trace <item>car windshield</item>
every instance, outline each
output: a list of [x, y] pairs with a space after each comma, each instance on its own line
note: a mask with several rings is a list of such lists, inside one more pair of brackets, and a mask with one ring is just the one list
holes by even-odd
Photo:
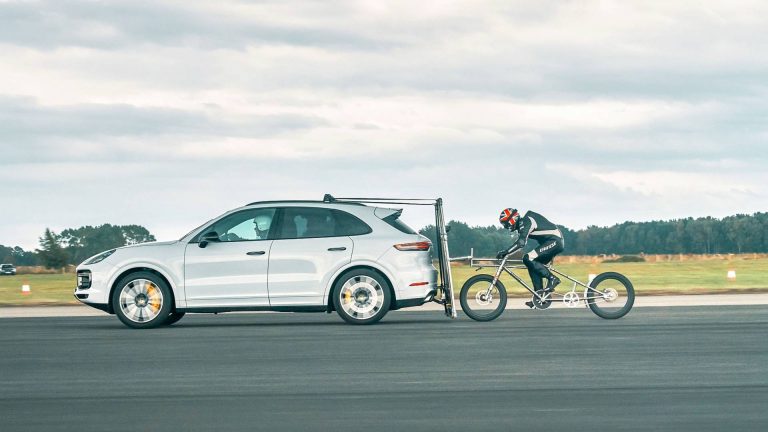
[[2, 267], [2, 269], [9, 269], [13, 268], [13, 265], [9, 264], [3, 264]]
[[212, 222], [215, 218], [213, 219], [211, 219], [204, 223], [198, 226], [180, 238], [180, 240], [182, 240], [190, 235], [196, 231], [207, 225]]

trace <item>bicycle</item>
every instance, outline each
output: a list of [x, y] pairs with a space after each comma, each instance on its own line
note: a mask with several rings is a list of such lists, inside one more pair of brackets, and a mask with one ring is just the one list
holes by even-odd
[[[497, 267], [495, 275], [483, 274], [474, 276], [465, 282], [460, 293], [461, 307], [470, 318], [477, 321], [490, 321], [496, 319], [504, 312], [507, 302], [507, 291], [500, 279], [503, 272], [508, 274], [532, 294], [532, 301], [535, 309], [545, 310], [554, 302], [562, 302], [570, 308], [576, 308], [582, 300], [597, 316], [606, 319], [617, 319], [626, 315], [632, 308], [635, 297], [633, 283], [625, 276], [616, 272], [601, 273], [585, 284], [559, 271], [551, 263], [546, 266], [550, 271], [574, 283], [572, 287], [567, 293], [552, 292], [547, 294], [544, 290], [535, 291], [520, 277], [510, 270], [517, 269], [526, 269], [521, 260], [511, 260], [510, 256], [521, 249], [517, 248], [506, 255], [498, 265], [490, 265], [476, 264], [476, 261], [497, 261], [470, 259], [470, 265], [478, 270]], [[581, 297], [576, 290], [577, 286], [584, 287]]]

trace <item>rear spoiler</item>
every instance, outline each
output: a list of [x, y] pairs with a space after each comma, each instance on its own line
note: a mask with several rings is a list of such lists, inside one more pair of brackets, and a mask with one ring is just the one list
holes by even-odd
[[393, 209], [387, 208], [377, 207], [374, 212], [375, 216], [376, 216], [383, 220], [393, 219], [397, 219], [403, 214], [403, 209]]

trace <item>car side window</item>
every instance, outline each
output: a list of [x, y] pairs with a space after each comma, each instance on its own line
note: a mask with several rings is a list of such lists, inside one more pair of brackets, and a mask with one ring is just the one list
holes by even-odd
[[284, 239], [330, 237], [336, 236], [335, 231], [336, 222], [330, 209], [323, 208], [303, 207], [286, 207], [283, 213], [279, 238]]
[[346, 212], [338, 210], [332, 210], [335, 220], [335, 231], [337, 236], [352, 236], [368, 234], [372, 232], [372, 229], [364, 222], [355, 216]]
[[276, 209], [272, 208], [265, 209], [251, 209], [235, 213], [227, 216], [214, 223], [206, 232], [215, 231], [219, 237], [220, 242], [251, 241], [268, 239], [274, 218]]
[[278, 238], [285, 239], [312, 238], [349, 236], [367, 234], [372, 232], [371, 228], [360, 219], [344, 211], [317, 207], [286, 207], [283, 211], [281, 226]]

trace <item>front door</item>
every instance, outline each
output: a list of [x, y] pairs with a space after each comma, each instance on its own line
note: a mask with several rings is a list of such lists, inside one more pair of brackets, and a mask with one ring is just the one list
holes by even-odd
[[269, 258], [273, 243], [270, 234], [275, 213], [274, 207], [265, 209], [249, 209], [224, 216], [202, 232], [201, 237], [207, 233], [216, 232], [216, 240], [208, 242], [202, 249], [198, 237], [187, 245], [185, 253], [185, 288], [187, 307], [269, 307], [269, 297], [267, 281]]

